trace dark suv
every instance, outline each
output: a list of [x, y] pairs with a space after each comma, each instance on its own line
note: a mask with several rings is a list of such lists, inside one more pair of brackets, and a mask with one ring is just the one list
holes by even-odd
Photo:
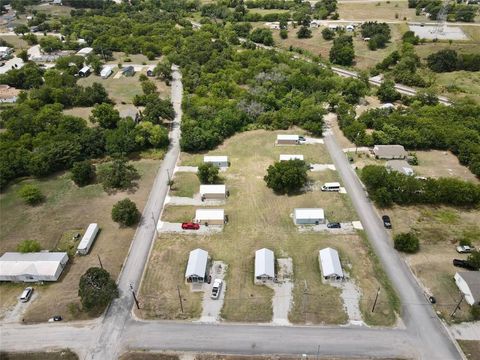
[[332, 222], [327, 224], [327, 228], [341, 228], [341, 224], [337, 222]]
[[392, 229], [392, 226], [391, 221], [389, 216], [386, 215], [382, 216], [382, 218], [383, 224], [386, 229]]
[[476, 270], [476, 268], [470, 264], [467, 260], [455, 259], [453, 259], [453, 264], [455, 267], [459, 267], [464, 268], [468, 270]]

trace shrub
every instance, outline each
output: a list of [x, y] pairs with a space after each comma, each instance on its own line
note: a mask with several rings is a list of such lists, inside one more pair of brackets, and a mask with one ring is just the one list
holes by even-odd
[[37, 252], [41, 251], [41, 246], [39, 242], [35, 240], [25, 240], [20, 243], [19, 243], [17, 247], [17, 251], [22, 253]]
[[474, 251], [468, 256], [467, 260], [470, 266], [472, 266], [475, 270], [479, 270], [480, 268], [480, 251]]
[[94, 310], [101, 311], [115, 298], [118, 297], [118, 289], [115, 282], [106, 270], [96, 267], [91, 267], [80, 278], [78, 294], [80, 296], [82, 305], [85, 310], [90, 311]]
[[99, 174], [100, 181], [101, 181], [105, 190], [116, 189], [128, 189], [135, 186], [134, 180], [139, 178], [138, 172], [133, 165], [129, 165], [125, 159], [116, 159], [111, 163], [100, 169]]
[[297, 37], [300, 39], [307, 38], [311, 38], [312, 36], [311, 30], [307, 27], [305, 26], [301, 26], [297, 33]]
[[396, 235], [394, 239], [394, 247], [396, 250], [408, 253], [414, 253], [418, 251], [419, 249], [419, 241], [417, 237], [414, 233], [410, 232], [408, 233], [401, 233]]
[[287, 161], [277, 162], [273, 165], [270, 165], [267, 171], [267, 175], [263, 178], [269, 188], [280, 194], [291, 193], [298, 191], [307, 183], [307, 172], [308, 168], [305, 162], [301, 160], [291, 160]]
[[284, 29], [280, 30], [280, 35], [281, 39], [287, 39], [288, 37], [288, 30]]
[[218, 167], [211, 163], [204, 163], [198, 167], [197, 175], [199, 179], [202, 184], [213, 184], [218, 183], [220, 179], [219, 176], [219, 169]]
[[471, 311], [472, 318], [475, 320], [480, 320], [480, 305], [476, 305], [472, 306], [470, 311]]
[[135, 203], [127, 198], [117, 202], [113, 207], [111, 212], [112, 220], [124, 226], [131, 226], [135, 224], [140, 220], [141, 214], [137, 208]]
[[90, 160], [84, 160], [86, 161], [78, 162], [74, 163], [71, 170], [72, 174], [72, 179], [77, 186], [83, 186], [87, 185], [91, 183], [95, 177], [95, 167]]
[[18, 192], [19, 196], [24, 200], [26, 204], [31, 205], [36, 205], [42, 202], [45, 198], [41, 191], [37, 186], [30, 184], [26, 184], [21, 187]]
[[326, 28], [322, 30], [322, 37], [326, 40], [332, 40], [335, 36], [335, 31], [331, 29], [327, 28]]
[[472, 243], [470, 239], [469, 239], [464, 238], [460, 240], [459, 243], [460, 246], [472, 246]]

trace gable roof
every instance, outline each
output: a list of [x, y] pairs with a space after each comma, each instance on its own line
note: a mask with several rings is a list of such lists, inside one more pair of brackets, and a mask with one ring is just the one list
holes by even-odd
[[228, 156], [204, 156], [204, 162], [228, 162]]
[[197, 209], [195, 215], [195, 220], [199, 221], [206, 220], [224, 220], [225, 218], [224, 209]]
[[189, 255], [189, 258], [186, 271], [185, 273], [185, 277], [196, 276], [200, 277], [204, 277], [206, 272], [206, 268], [208, 259], [208, 252], [199, 248], [191, 251]]
[[299, 135], [289, 134], [278, 134], [277, 136], [277, 140], [291, 140], [298, 141], [299, 139]]
[[407, 152], [406, 151], [402, 145], [375, 145], [373, 151], [375, 155], [379, 156], [396, 157], [403, 156], [407, 156]]
[[344, 276], [339, 257], [338, 252], [334, 249], [330, 248], [326, 248], [319, 251], [319, 255], [322, 275], [325, 277], [333, 276], [337, 276], [342, 277]]
[[321, 208], [296, 208], [295, 207], [294, 212], [295, 219], [324, 219], [324, 210]]
[[200, 185], [200, 194], [202, 195], [207, 193], [210, 194], [225, 194], [226, 192], [226, 185], [222, 184], [218, 184], [220, 185]]
[[268, 249], [264, 248], [256, 251], [255, 256], [255, 277], [260, 277], [264, 276], [273, 277], [275, 276], [274, 267], [274, 252]]
[[65, 264], [68, 260], [68, 256], [66, 252], [41, 252], [29, 253], [7, 252], [2, 256], [0, 258], [0, 276], [7, 276], [7, 277], [23, 275], [44, 276], [54, 276], [61, 265]]

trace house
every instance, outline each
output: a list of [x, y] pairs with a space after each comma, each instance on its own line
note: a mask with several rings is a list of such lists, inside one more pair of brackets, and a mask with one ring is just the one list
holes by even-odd
[[65, 252], [42, 252], [28, 253], [6, 252], [0, 259], [0, 281], [24, 282], [57, 281], [66, 265], [68, 261], [68, 254]]
[[294, 208], [294, 221], [296, 225], [313, 225], [324, 224], [325, 222], [324, 210], [321, 208]]
[[89, 47], [86, 47], [81, 49], [75, 54], [77, 55], [86, 57], [87, 56], [91, 53], [93, 52], [93, 48]]
[[135, 70], [133, 66], [130, 65], [122, 69], [122, 75], [126, 76], [127, 77], [133, 76], [135, 74]]
[[204, 156], [204, 163], [211, 163], [221, 168], [224, 167], [229, 167], [228, 156]]
[[454, 277], [457, 286], [464, 296], [466, 302], [470, 305], [480, 305], [480, 273], [472, 271], [470, 272], [457, 272]]
[[84, 66], [83, 68], [79, 70], [78, 75], [81, 77], [88, 77], [89, 73], [90, 75], [91, 70], [89, 66]]
[[330, 30], [334, 30], [335, 31], [342, 28], [340, 25], [333, 24], [329, 24], [331, 25], [328, 25], [328, 27]]
[[276, 143], [279, 145], [298, 145], [300, 140], [298, 135], [286, 134], [278, 134]]
[[221, 225], [225, 224], [225, 216], [224, 209], [197, 209], [195, 215], [194, 221], [197, 223], [207, 225]]
[[268, 249], [264, 248], [255, 252], [255, 277], [254, 282], [264, 282], [275, 279], [275, 271], [274, 260], [275, 260], [273, 251]]
[[15, 103], [20, 92], [18, 89], [11, 87], [7, 85], [0, 85], [0, 103]]
[[202, 200], [217, 199], [224, 199], [227, 197], [227, 193], [226, 186], [224, 185], [200, 185], [200, 193]]
[[4, 46], [0, 46], [0, 59], [6, 59], [13, 53], [13, 49], [9, 47]]
[[388, 160], [386, 164], [386, 168], [390, 171], [396, 171], [401, 173], [405, 175], [411, 176], [414, 175], [414, 171], [408, 163], [407, 161], [403, 160]]
[[146, 75], [150, 77], [153, 77], [154, 76], [154, 72], [155, 66], [153, 65], [149, 66], [148, 66], [146, 71]]
[[108, 78], [112, 73], [113, 71], [113, 67], [108, 65], [105, 65], [102, 69], [100, 73], [100, 76], [104, 79]]
[[91, 223], [88, 227], [77, 248], [77, 254], [82, 255], [87, 255], [97, 235], [99, 230], [99, 226], [95, 223]]
[[373, 149], [373, 153], [377, 159], [404, 159], [407, 157], [407, 153], [402, 145], [375, 145]]
[[321, 20], [312, 20], [310, 23], [310, 27], [313, 28], [318, 28], [322, 26], [322, 24]]
[[350, 24], [345, 27], [346, 31], [351, 32], [353, 32], [355, 30], [355, 26], [352, 24]]
[[339, 280], [344, 278], [344, 275], [340, 261], [338, 253], [335, 249], [331, 248], [326, 248], [319, 251], [319, 258], [320, 268], [322, 275], [326, 280], [328, 279]]
[[207, 281], [207, 274], [208, 252], [198, 248], [191, 251], [189, 257], [185, 274], [185, 278], [187, 283], [202, 283]]
[[280, 30], [280, 23], [278, 22], [272, 22], [270, 23], [266, 23], [266, 24], [270, 29], [275, 30]]
[[304, 156], [300, 154], [296, 155], [293, 155], [281, 154], [279, 158], [280, 161], [298, 160], [304, 160]]
[[62, 5], [62, 0], [54, 0], [51, 2], [51, 6], [52, 5], [62, 6], [63, 4]]

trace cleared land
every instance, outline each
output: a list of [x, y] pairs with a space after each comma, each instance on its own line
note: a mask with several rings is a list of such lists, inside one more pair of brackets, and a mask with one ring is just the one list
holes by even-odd
[[104, 86], [108, 93], [110, 98], [116, 103], [126, 103], [131, 104], [134, 96], [137, 95], [141, 95], [142, 93], [141, 85], [138, 79], [140, 74], [136, 73], [133, 77], [125, 77], [123, 76], [115, 80], [113, 75], [106, 79], [102, 79], [102, 78], [93, 74], [88, 77], [84, 78], [78, 80], [78, 85], [85, 86], [91, 86], [94, 82], [98, 82]]
[[430, 177], [452, 177], [459, 178], [466, 181], [470, 181], [476, 183], [480, 182], [478, 178], [465, 166], [461, 165], [457, 157], [448, 151], [431, 150], [429, 151], [416, 151], [417, 157], [420, 165], [413, 167], [414, 171], [420, 175]]
[[[266, 322], [271, 320], [272, 314], [271, 299], [274, 291], [264, 286], [253, 285], [254, 251], [265, 246], [275, 251], [276, 257], [292, 257], [294, 269], [294, 298], [290, 320], [297, 323], [345, 323], [347, 320], [339, 294], [339, 290], [321, 282], [318, 260], [318, 250], [329, 245], [339, 249], [344, 266], [359, 283], [363, 293], [361, 306], [365, 314], [371, 306], [376, 290], [380, 285], [377, 279], [382, 271], [376, 267], [362, 237], [357, 235], [332, 235], [317, 233], [300, 233], [294, 225], [290, 215], [295, 207], [324, 207], [328, 218], [334, 221], [347, 221], [356, 220], [356, 216], [346, 195], [311, 191], [293, 196], [278, 196], [265, 186], [263, 179], [267, 167], [278, 159], [279, 153], [303, 153], [309, 161], [317, 163], [332, 163], [323, 145], [285, 146], [273, 147], [277, 132], [257, 131], [239, 134], [228, 140], [211, 154], [225, 154], [230, 156], [231, 167], [222, 174], [231, 193], [224, 208], [230, 220], [222, 233], [208, 236], [195, 236], [172, 234], [161, 234], [155, 243], [140, 294], [143, 305], [139, 315], [148, 318], [195, 318], [199, 316], [201, 307], [201, 295], [189, 292], [183, 278], [189, 251], [198, 247], [206, 249], [213, 260], [221, 260], [228, 264], [226, 283], [231, 284], [226, 292], [225, 303], [221, 315], [225, 320], [234, 321]], [[381, 291], [380, 307], [369, 321], [374, 324], [393, 324], [395, 317], [386, 291]], [[194, 215], [194, 207], [168, 206], [161, 219], [173, 221], [190, 220]], [[331, 181], [339, 178], [335, 172], [326, 171], [310, 175], [319, 182]], [[182, 154], [182, 165], [199, 164], [202, 156]], [[177, 292], [178, 284], [184, 300], [185, 313], [181, 315]], [[308, 293], [304, 296], [305, 283]]]
[[[24, 317], [27, 322], [45, 321], [53, 315], [61, 315], [66, 319], [86, 318], [86, 314], [79, 312], [78, 283], [80, 276], [90, 267], [99, 265], [98, 256], [100, 256], [104, 267], [116, 278], [120, 271], [134, 233], [135, 228], [121, 228], [111, 220], [111, 207], [119, 200], [128, 197], [135, 201], [139, 209], [143, 208], [160, 162], [152, 160], [141, 160], [133, 163], [141, 175], [136, 192], [120, 192], [110, 195], [104, 192], [101, 184], [95, 184], [80, 188], [71, 181], [69, 173], [63, 173], [41, 180], [25, 180], [13, 185], [5, 192], [0, 195], [0, 210], [2, 214], [0, 218], [0, 252], [15, 251], [18, 243], [25, 239], [34, 239], [40, 242], [43, 249], [55, 250], [56, 249], [65, 250], [78, 243], [70, 244], [72, 231], [83, 230], [91, 222], [98, 222], [101, 230], [89, 255], [82, 257], [72, 257], [63, 275], [57, 283], [38, 285], [34, 285], [38, 298], [31, 302]], [[35, 207], [25, 206], [17, 194], [19, 187], [27, 182], [38, 185], [47, 198], [45, 203]], [[15, 303], [25, 284], [0, 284], [1, 313]]]
[[0, 359], [3, 360], [78, 360], [78, 356], [74, 353], [69, 350], [62, 350], [64, 351], [48, 352], [39, 352], [31, 353], [33, 352], [25, 353], [8, 353], [0, 352]]
[[340, 19], [355, 20], [364, 20], [371, 21], [372, 19], [391, 20], [402, 20], [405, 18], [409, 21], [424, 21], [426, 20], [425, 16], [415, 16], [415, 9], [408, 9], [408, 1], [404, 1], [370, 2], [364, 2], [360, 1], [356, 2], [339, 2], [338, 7], [338, 12], [340, 16]]
[[480, 360], [480, 341], [474, 341], [458, 340], [458, 342], [468, 360]]
[[174, 179], [174, 183], [171, 189], [170, 194], [171, 196], [186, 197], [193, 197], [193, 195], [199, 192], [200, 182], [196, 173], [182, 172], [177, 172], [174, 176], [173, 181]]

